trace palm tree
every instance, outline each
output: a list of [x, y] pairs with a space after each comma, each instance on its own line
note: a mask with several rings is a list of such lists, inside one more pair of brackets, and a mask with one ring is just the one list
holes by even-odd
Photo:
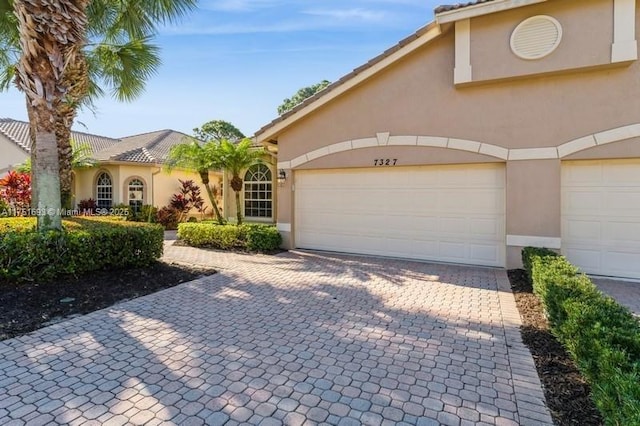
[[[96, 97], [104, 94], [102, 87], [107, 87], [115, 98], [121, 101], [131, 101], [141, 94], [149, 77], [156, 73], [161, 63], [158, 48], [151, 43], [151, 36], [156, 33], [158, 24], [174, 21], [196, 6], [196, 0], [92, 0], [86, 10], [88, 21], [86, 27], [87, 42], [66, 67], [60, 84], [67, 89], [62, 101], [56, 104], [56, 123], [55, 128], [60, 166], [62, 205], [69, 207], [71, 200], [72, 149], [70, 143], [70, 132], [79, 107], [86, 106], [91, 107]], [[14, 80], [16, 63], [20, 53], [17, 22], [10, 6], [13, 0], [0, 0], [0, 90], [6, 90]], [[32, 152], [33, 158], [38, 154], [35, 148]]]
[[215, 185], [211, 186], [210, 181], [210, 170], [215, 169], [220, 169], [222, 165], [220, 161], [219, 148], [219, 143], [212, 141], [203, 144], [193, 138], [190, 142], [176, 145], [171, 148], [164, 168], [169, 172], [176, 168], [181, 168], [198, 173], [205, 188], [209, 199], [213, 207], [216, 218], [219, 224], [224, 224], [224, 220], [218, 208], [216, 199], [218, 192]]
[[240, 193], [243, 188], [243, 179], [239, 176], [242, 172], [251, 166], [262, 161], [262, 156], [264, 153], [262, 149], [253, 147], [250, 139], [246, 138], [236, 144], [225, 139], [221, 140], [218, 148], [219, 150], [220, 162], [222, 166], [231, 176], [230, 186], [234, 190], [235, 196], [237, 216], [237, 225], [242, 224], [243, 220], [240, 197]]
[[25, 93], [32, 113], [35, 138], [35, 150], [34, 173], [37, 177], [35, 188], [37, 199], [37, 228], [41, 231], [52, 229], [62, 230], [60, 194], [60, 183], [58, 153], [55, 134], [56, 106], [63, 101], [68, 89], [61, 84], [67, 64], [76, 62], [76, 58], [85, 42], [87, 20], [86, 11], [89, 0], [16, 0], [11, 2], [17, 22], [21, 54], [16, 69], [16, 80], [19, 88]]

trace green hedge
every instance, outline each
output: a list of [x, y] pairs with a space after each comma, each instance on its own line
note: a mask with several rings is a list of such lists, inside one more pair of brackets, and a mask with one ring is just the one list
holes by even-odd
[[591, 280], [563, 257], [547, 249], [524, 248], [523, 253], [523, 263], [532, 282], [534, 291], [541, 299], [547, 313], [552, 331], [569, 352], [580, 370], [592, 387], [592, 397], [607, 425], [640, 425], [640, 321], [632, 315], [630, 311], [599, 291]]
[[161, 257], [163, 249], [163, 227], [156, 225], [101, 219], [75, 218], [63, 220], [64, 231], [35, 232], [35, 218], [10, 218], [0, 220], [0, 279], [17, 282], [24, 281], [46, 281], [61, 275], [70, 274], [78, 275], [101, 269], [146, 266]]
[[188, 245], [196, 247], [206, 247], [225, 250], [236, 249], [267, 253], [278, 249], [282, 242], [282, 238], [280, 234], [274, 226], [255, 224], [244, 224], [239, 226], [233, 225], [220, 225], [212, 223], [182, 223], [178, 225], [178, 237]]

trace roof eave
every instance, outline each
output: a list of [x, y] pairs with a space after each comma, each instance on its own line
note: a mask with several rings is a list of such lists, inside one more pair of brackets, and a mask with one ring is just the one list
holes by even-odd
[[358, 68], [329, 87], [283, 116], [276, 119], [256, 132], [255, 137], [259, 144], [275, 139], [279, 133], [293, 124], [352, 88], [362, 83], [412, 52], [428, 43], [442, 34], [440, 24], [434, 21], [425, 26], [415, 34], [407, 38], [381, 55]]
[[450, 10], [438, 13], [435, 14], [435, 19], [438, 24], [443, 24], [450, 23], [461, 20], [494, 13], [507, 10], [544, 2], [548, 0], [496, 0], [496, 1], [471, 5], [462, 8]]

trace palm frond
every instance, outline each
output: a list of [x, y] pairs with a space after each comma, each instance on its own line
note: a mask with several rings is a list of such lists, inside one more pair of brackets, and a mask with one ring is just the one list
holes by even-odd
[[94, 47], [91, 53], [92, 68], [96, 73], [96, 77], [105, 83], [114, 98], [120, 101], [131, 101], [140, 96], [144, 91], [146, 81], [152, 76], [156, 74], [161, 64], [159, 48], [150, 42], [150, 37], [139, 38], [119, 43], [102, 42]]

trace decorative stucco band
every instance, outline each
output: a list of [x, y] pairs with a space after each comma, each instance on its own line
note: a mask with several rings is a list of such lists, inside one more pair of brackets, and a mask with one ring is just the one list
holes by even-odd
[[375, 137], [358, 139], [336, 143], [308, 152], [289, 161], [278, 162], [278, 169], [294, 169], [318, 158], [345, 151], [381, 146], [418, 146], [442, 148], [459, 150], [482, 154], [503, 160], [516, 161], [531, 160], [561, 159], [575, 153], [594, 147], [625, 140], [640, 136], [640, 123], [637, 123], [589, 135], [569, 141], [557, 147], [532, 148], [520, 149], [508, 149], [500, 146], [482, 142], [460, 139], [435, 136], [391, 136], [389, 132], [378, 133]]

